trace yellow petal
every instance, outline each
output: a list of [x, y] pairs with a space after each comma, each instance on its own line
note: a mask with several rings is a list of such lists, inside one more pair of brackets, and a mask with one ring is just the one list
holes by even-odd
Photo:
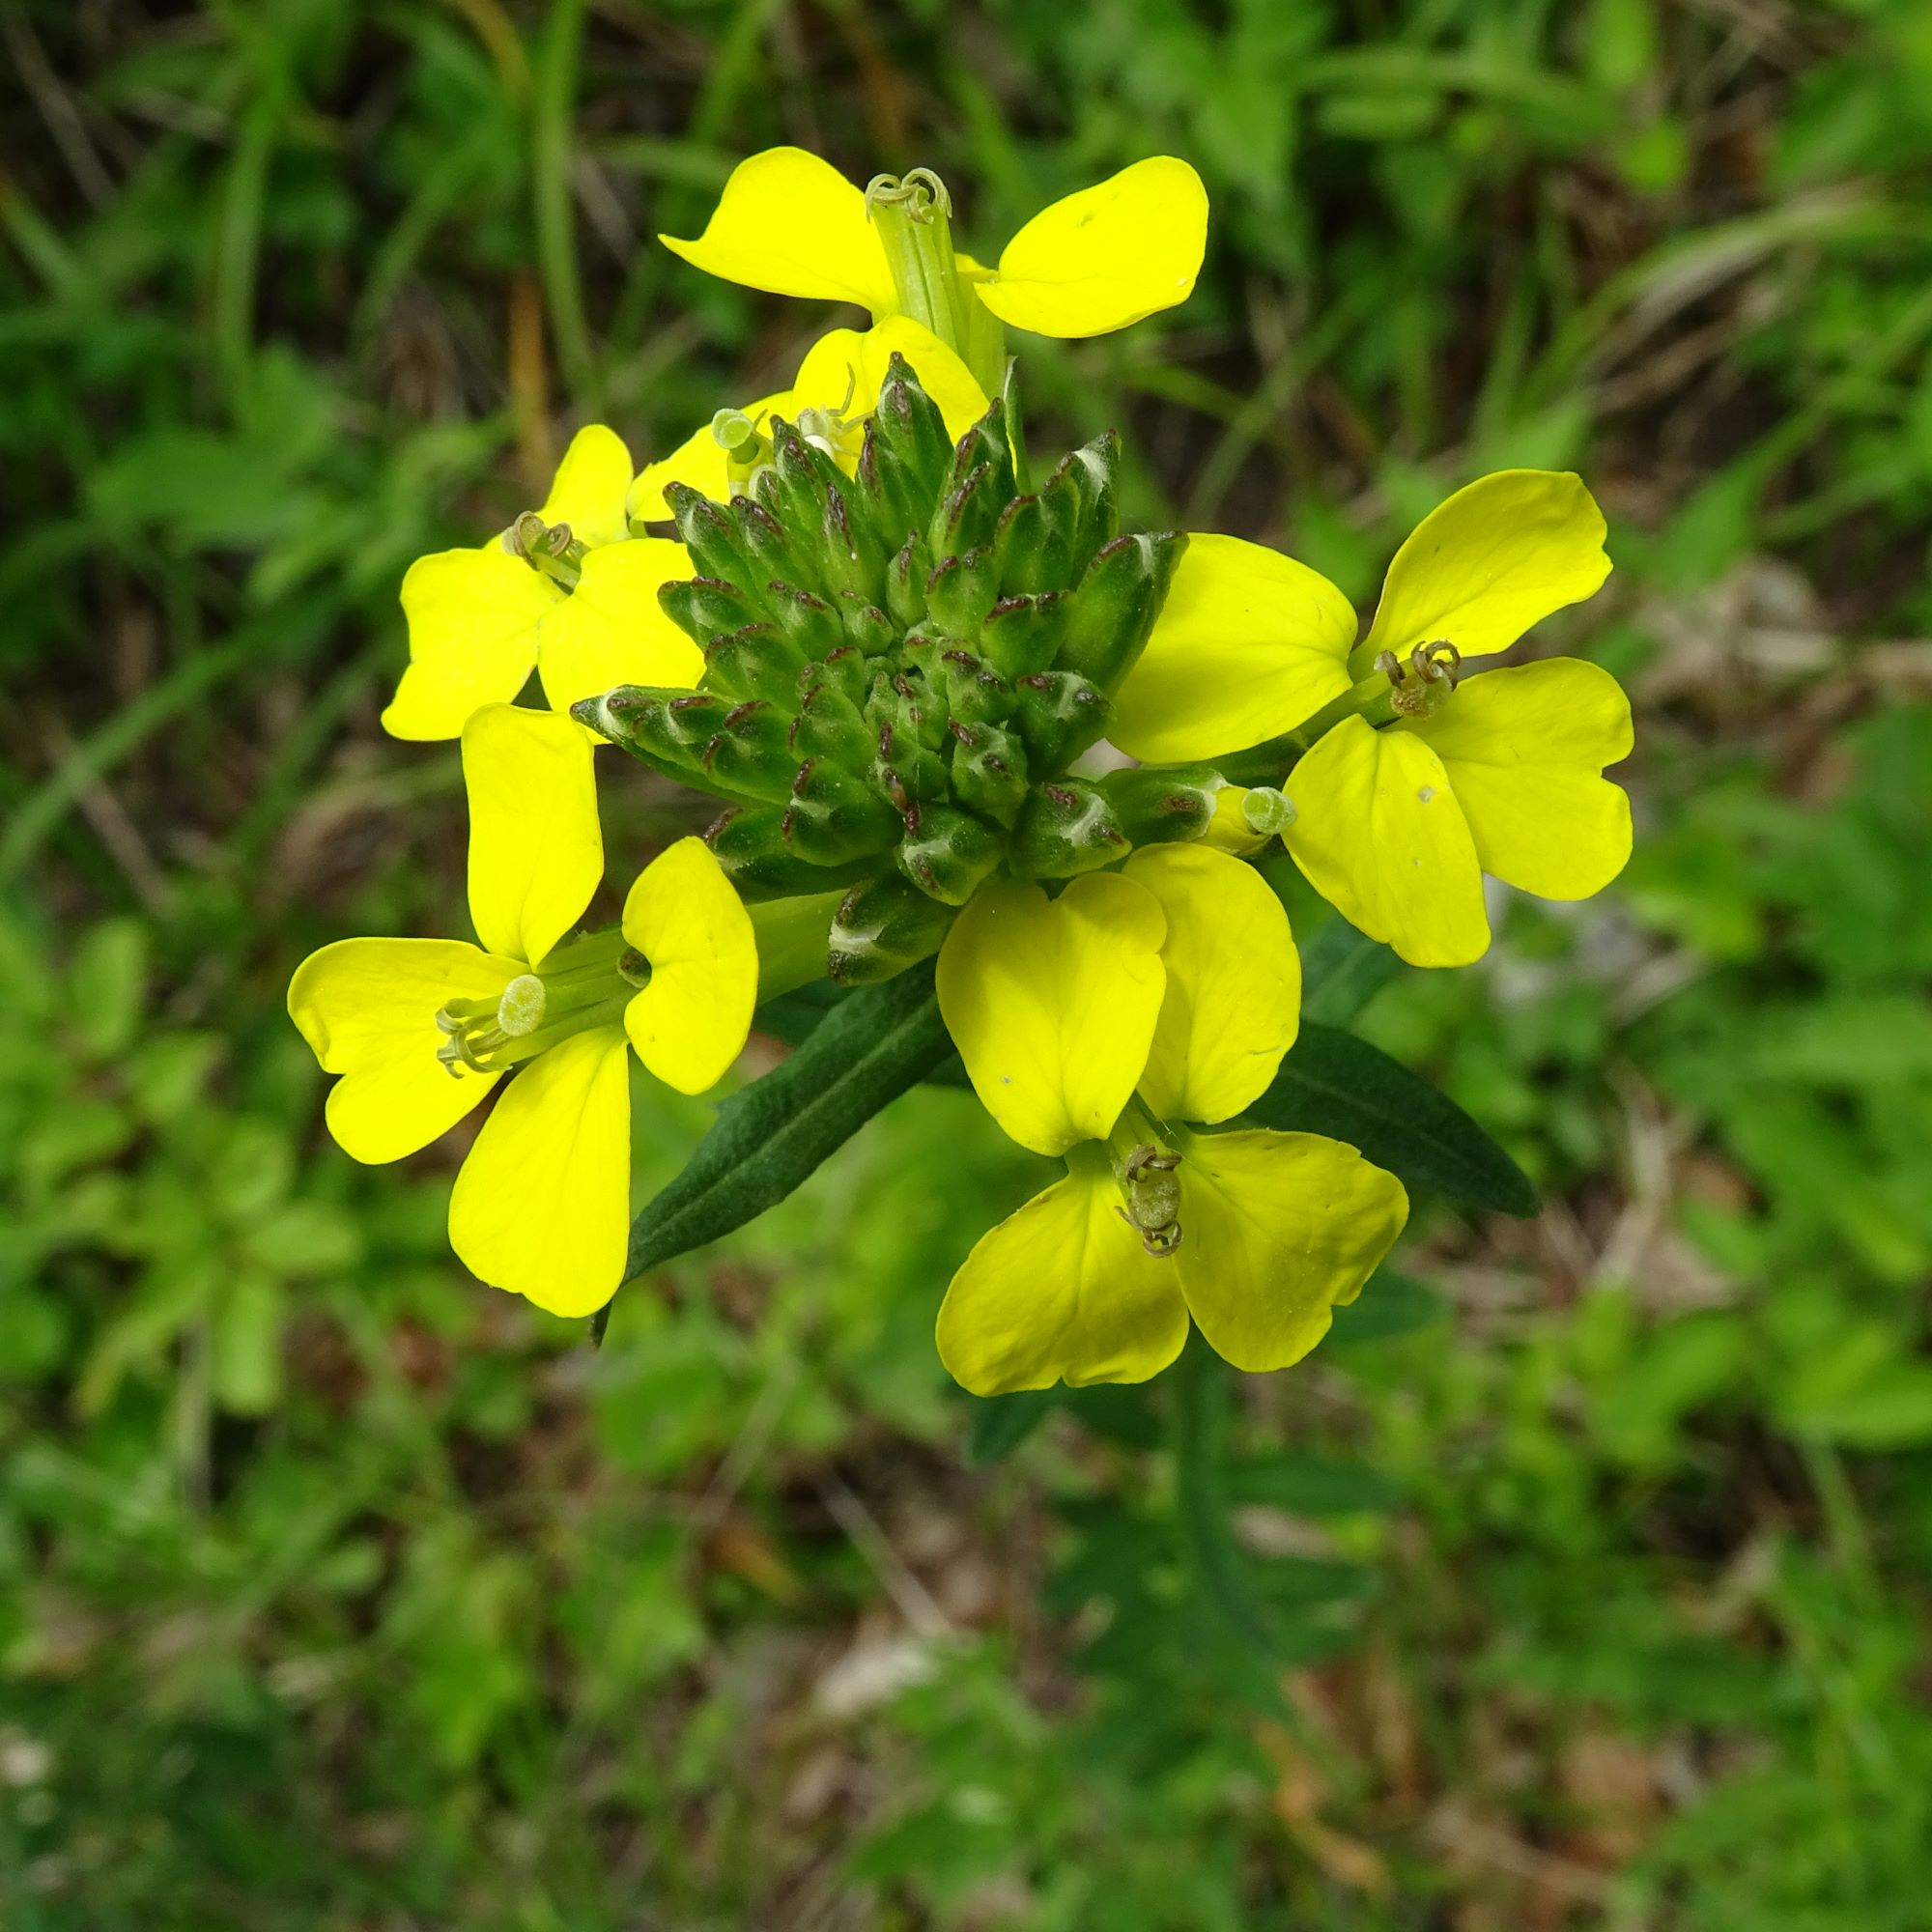
[[622, 1029], [611, 1025], [571, 1037], [517, 1068], [457, 1177], [449, 1209], [451, 1247], [480, 1281], [517, 1293], [557, 1316], [587, 1316], [609, 1300], [622, 1281], [629, 1234], [630, 1120], [628, 1050]]
[[1132, 756], [1152, 762], [1186, 761], [1244, 749], [1293, 727], [1351, 686], [1347, 661], [1356, 634], [1356, 613], [1342, 593], [1317, 573], [1276, 551], [1223, 534], [1192, 534], [1148, 644], [1116, 696], [1109, 738]]
[[1264, 1373], [1298, 1361], [1328, 1332], [1333, 1305], [1350, 1303], [1393, 1244], [1407, 1217], [1407, 1198], [1400, 1182], [1345, 1144], [1313, 1134], [1254, 1131], [1181, 1136], [1181, 1243], [1175, 1257], [1192, 1318], [1217, 1352], [1238, 1369]]
[[624, 938], [650, 962], [651, 980], [629, 1003], [624, 1019], [632, 1045], [651, 1073], [681, 1092], [697, 1094], [715, 1085], [737, 1058], [748, 1037], [758, 989], [758, 952], [752, 920], [710, 849], [698, 838], [684, 838], [667, 849], [633, 882], [623, 912]]
[[472, 922], [487, 950], [537, 965], [583, 911], [601, 877], [603, 863], [589, 737], [568, 715], [500, 705], [478, 711], [463, 731], [463, 765], [469, 805], [469, 895]]
[[1253, 866], [1205, 846], [1171, 844], [1143, 849], [1124, 867], [1124, 875], [1153, 895], [1166, 917], [1166, 939], [1161, 952], [1167, 985], [1154, 1038], [1138, 1089], [1152, 1112], [1162, 1120], [1217, 1122], [1242, 1111], [1267, 1088], [1298, 1029], [1301, 975], [1288, 916], [1279, 898]]
[[1158, 954], [1166, 925], [1157, 899], [1118, 873], [1090, 873], [1077, 877], [1052, 901], [1037, 885], [994, 885], [978, 893], [950, 929], [938, 959], [937, 987], [942, 1015], [981, 1101], [1009, 1137], [1039, 1153], [1060, 1155], [1080, 1141], [1105, 1138], [1146, 1066], [1166, 982]]
[[491, 956], [464, 941], [358, 938], [334, 943], [310, 955], [296, 972], [288, 991], [288, 1011], [325, 1071], [342, 1076], [329, 1093], [326, 1115], [331, 1134], [353, 1158], [369, 1164], [395, 1160], [429, 1144], [471, 1110], [500, 1076], [465, 1069], [453, 1076], [435, 1057], [442, 1038], [434, 1014], [448, 999], [495, 999], [522, 968], [518, 962]]
[[[955, 440], [983, 415], [990, 402], [959, 355], [923, 326], [906, 316], [893, 316], [867, 331], [835, 329], [819, 339], [803, 359], [791, 391], [771, 401], [771, 412], [795, 421], [805, 409], [842, 412], [854, 420], [873, 412], [894, 353], [903, 356], [940, 411], [949, 434]], [[856, 442], [850, 460], [856, 461]]]
[[819, 156], [794, 147], [778, 147], [750, 157], [735, 168], [702, 235], [692, 242], [660, 235], [659, 242], [683, 259], [712, 275], [768, 292], [816, 299], [852, 301], [881, 317], [896, 310], [897, 297], [885, 251], [868, 218], [863, 192]]
[[1187, 1316], [1174, 1261], [1151, 1259], [1117, 1210], [1119, 1199], [1103, 1150], [1080, 1149], [1068, 1174], [981, 1237], [952, 1281], [938, 1317], [936, 1338], [941, 1361], [959, 1383], [975, 1395], [987, 1396], [1053, 1385], [1145, 1381], [1176, 1359], [1187, 1335]]
[[1189, 163], [1161, 156], [1137, 162], [1099, 185], [1057, 201], [1027, 223], [1002, 252], [995, 279], [972, 284], [988, 309], [1014, 327], [1054, 337], [1085, 337], [1108, 333], [1186, 299], [1193, 289], [1205, 250], [1208, 202], [1201, 180]]
[[535, 662], [539, 623], [563, 594], [554, 584], [495, 540], [481, 548], [446, 551], [417, 559], [405, 576], [400, 596], [408, 626], [411, 663], [381, 721], [391, 736], [415, 741], [454, 738], [471, 714], [486, 704], [509, 702], [521, 691]]
[[1282, 836], [1297, 864], [1316, 889], [1364, 934], [1390, 945], [1406, 962], [1423, 967], [1469, 964], [1487, 950], [1490, 937], [1475, 844], [1440, 759], [1412, 733], [1373, 729], [1359, 718], [1350, 718], [1328, 731], [1292, 771], [1285, 784], [1297, 809], [1297, 819]]
[[1492, 473], [1460, 490], [1429, 515], [1405, 542], [1389, 568], [1374, 624], [1357, 656], [1363, 664], [1383, 648], [1405, 658], [1415, 643], [1446, 639], [1466, 657], [1503, 650], [1545, 616], [1595, 593], [1611, 570], [1604, 550], [1605, 521], [1589, 492], [1574, 473], [1520, 469]]
[[624, 501], [632, 479], [632, 461], [623, 440], [609, 427], [596, 423], [581, 429], [572, 440], [555, 473], [550, 495], [538, 513], [547, 525], [567, 524], [574, 537], [594, 548], [622, 541], [629, 533]]
[[693, 576], [689, 554], [680, 543], [649, 537], [611, 543], [584, 557], [578, 586], [546, 616], [539, 633], [538, 670], [552, 709], [563, 712], [575, 701], [626, 683], [658, 686], [694, 686], [704, 666], [701, 650], [665, 614], [656, 593], [664, 582]]
[[1629, 700], [1613, 677], [1597, 666], [1576, 659], [1553, 659], [1470, 676], [1435, 719], [1409, 727], [1443, 762], [1471, 831], [1483, 869], [1526, 892], [1550, 899], [1576, 900], [1599, 892], [1621, 871], [1633, 848], [1629, 798], [1600, 772], [1628, 755], [1634, 743]]

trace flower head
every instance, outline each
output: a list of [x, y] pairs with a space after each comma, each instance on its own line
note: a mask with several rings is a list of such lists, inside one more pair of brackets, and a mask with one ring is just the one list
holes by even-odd
[[610, 428], [592, 424], [577, 434], [563, 457], [544, 504], [479, 547], [445, 551], [418, 558], [406, 575], [401, 591], [412, 659], [382, 721], [392, 736], [419, 741], [456, 737], [477, 709], [515, 698], [536, 668], [551, 704], [557, 710], [619, 681], [695, 677], [697, 664], [688, 642], [657, 607], [656, 587], [690, 569], [681, 546], [660, 538], [631, 539], [624, 507], [633, 469], [627, 447]]
[[939, 956], [941, 1009], [979, 1095], [1009, 1134], [1032, 1150], [1065, 1158], [1067, 1175], [984, 1236], [952, 1280], [938, 1321], [938, 1350], [953, 1376], [976, 1394], [1151, 1377], [1179, 1354], [1190, 1322], [1235, 1366], [1259, 1372], [1298, 1361], [1328, 1329], [1333, 1305], [1352, 1299], [1404, 1225], [1407, 1199], [1399, 1182], [1344, 1145], [1315, 1134], [1195, 1131], [1234, 1118], [1268, 1087], [1298, 1027], [1299, 971], [1286, 914], [1264, 879], [1238, 860], [1202, 844], [1139, 851], [1120, 873], [1087, 873], [1050, 901], [1038, 886], [984, 890], [956, 921]]
[[[1183, 160], [1159, 156], [1134, 163], [1099, 185], [1065, 197], [1037, 214], [1008, 242], [993, 270], [958, 255], [959, 288], [940, 297], [969, 303], [1018, 328], [1060, 338], [1106, 334], [1188, 298], [1205, 252], [1208, 202], [1198, 173]], [[697, 239], [658, 238], [673, 252], [711, 274], [771, 293], [857, 303], [878, 320], [918, 308], [876, 217], [881, 184], [863, 191], [820, 157], [794, 147], [777, 147], [737, 165], [706, 227]], [[950, 219], [951, 208], [935, 179], [918, 169], [887, 193], [923, 192], [923, 219], [936, 203]]]
[[626, 1039], [654, 1073], [684, 1092], [701, 1092], [721, 1078], [745, 1042], [757, 991], [757, 952], [750, 918], [700, 840], [681, 839], [645, 868], [630, 890], [620, 928], [567, 939], [604, 872], [589, 737], [565, 715], [495, 705], [476, 712], [463, 729], [463, 761], [471, 817], [468, 896], [478, 941], [353, 938], [320, 950], [296, 972], [288, 1010], [325, 1070], [339, 1076], [326, 1106], [330, 1132], [355, 1159], [386, 1163], [430, 1144], [510, 1077], [460, 1171], [450, 1208], [451, 1244], [473, 1273], [559, 1314], [586, 1314], [606, 1302], [622, 1280], [629, 1218], [630, 1114]]
[[1147, 647], [1118, 695], [1111, 737], [1142, 759], [1219, 757], [1271, 741], [1294, 763], [1283, 783], [1294, 808], [1282, 838], [1309, 880], [1355, 925], [1419, 966], [1460, 965], [1481, 956], [1490, 941], [1482, 873], [1549, 899], [1578, 899], [1602, 890], [1626, 864], [1633, 840], [1627, 796], [1601, 774], [1632, 750], [1630, 703], [1611, 676], [1589, 663], [1558, 658], [1467, 676], [1467, 660], [1506, 649], [1542, 617], [1594, 593], [1609, 571], [1602, 513], [1576, 475], [1521, 470], [1493, 473], [1458, 492], [1424, 520], [1394, 557], [1370, 633], [1358, 645], [1352, 607], [1319, 574], [1266, 548], [1217, 535], [1193, 538]]

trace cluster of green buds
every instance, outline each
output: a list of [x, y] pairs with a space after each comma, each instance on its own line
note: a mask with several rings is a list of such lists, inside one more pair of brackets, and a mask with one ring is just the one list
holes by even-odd
[[725, 803], [705, 838], [747, 901], [843, 891], [828, 938], [831, 977], [847, 984], [884, 979], [935, 952], [955, 914], [994, 873], [1023, 880], [1062, 879], [1117, 863], [1138, 846], [1202, 836], [1225, 781], [1208, 766], [1079, 774], [1075, 762], [1108, 731], [1112, 696], [1145, 647], [1187, 538], [1176, 533], [1121, 535], [1114, 434], [1066, 455], [1037, 492], [1021, 489], [1001, 401], [954, 443], [912, 368], [895, 355], [849, 476], [818, 437], [775, 417], [763, 431], [744, 490], [724, 505], [674, 482], [664, 493], [698, 576], [663, 585], [662, 607], [704, 652], [696, 690], [622, 686], [575, 706], [578, 719], [655, 769]]

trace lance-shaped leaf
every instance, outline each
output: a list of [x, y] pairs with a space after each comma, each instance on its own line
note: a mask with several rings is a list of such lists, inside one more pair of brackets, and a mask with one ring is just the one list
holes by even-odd
[[1348, 1143], [1410, 1186], [1435, 1189], [1466, 1206], [1522, 1216], [1536, 1213], [1539, 1202], [1533, 1185], [1510, 1156], [1462, 1108], [1415, 1073], [1366, 1041], [1337, 1028], [1305, 1021], [1272, 1086], [1248, 1109], [1249, 1118], [1273, 1130], [1321, 1133]]
[[638, 1215], [631, 1230], [626, 1279], [728, 1234], [787, 1196], [874, 1115], [952, 1052], [934, 993], [932, 969], [925, 965], [840, 999], [785, 1063], [731, 1096], [682, 1172]]

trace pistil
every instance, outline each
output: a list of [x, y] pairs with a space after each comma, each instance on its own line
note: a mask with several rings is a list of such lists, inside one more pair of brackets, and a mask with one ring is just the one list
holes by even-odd
[[435, 1015], [437, 1028], [444, 1037], [436, 1056], [454, 1078], [464, 1071], [497, 1072], [522, 1063], [576, 1034], [617, 1021], [639, 986], [648, 980], [649, 967], [628, 950], [619, 929], [583, 936], [552, 950], [542, 968], [514, 977], [496, 999], [449, 1000]]

